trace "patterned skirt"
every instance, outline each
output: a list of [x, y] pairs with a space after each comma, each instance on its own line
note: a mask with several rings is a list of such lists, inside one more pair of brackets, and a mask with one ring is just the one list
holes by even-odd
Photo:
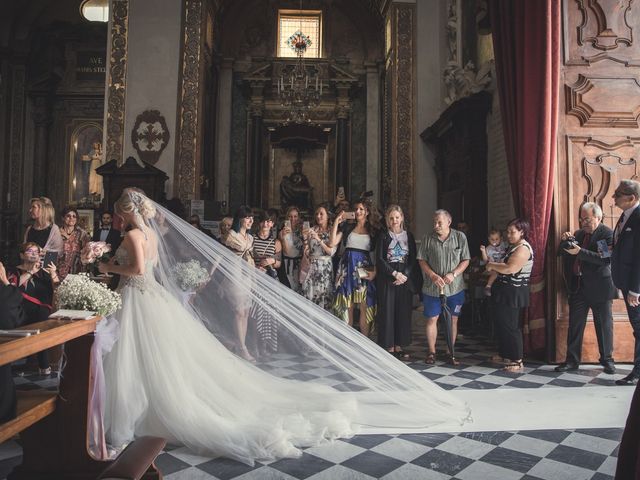
[[347, 311], [353, 304], [357, 304], [366, 303], [366, 320], [368, 324], [374, 323], [376, 312], [376, 298], [375, 283], [359, 278], [357, 268], [370, 268], [373, 266], [368, 253], [358, 250], [347, 249], [344, 253], [339, 265], [336, 280], [335, 298], [333, 307], [335, 313], [339, 318], [344, 319]]

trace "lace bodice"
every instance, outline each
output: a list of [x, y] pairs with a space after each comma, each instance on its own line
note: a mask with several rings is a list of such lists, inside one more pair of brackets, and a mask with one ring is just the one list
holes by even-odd
[[[150, 259], [145, 259], [145, 273], [141, 275], [130, 276], [122, 275], [121, 276], [118, 288], [120, 290], [125, 287], [130, 286], [138, 289], [143, 292], [149, 288], [152, 285], [156, 284], [155, 279], [153, 274], [154, 260]], [[130, 265], [130, 258], [127, 250], [121, 246], [116, 251], [115, 256], [116, 260], [119, 265]]]

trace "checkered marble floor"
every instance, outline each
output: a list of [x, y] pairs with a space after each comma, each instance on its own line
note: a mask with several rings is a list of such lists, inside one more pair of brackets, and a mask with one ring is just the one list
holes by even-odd
[[[252, 467], [224, 458], [207, 458], [194, 455], [183, 447], [168, 447], [155, 462], [168, 480], [186, 479], [203, 480], [268, 480], [272, 479], [347, 480], [391, 479], [468, 480], [479, 479], [606, 480], [614, 477], [617, 452], [622, 430], [618, 428], [554, 430], [441, 434], [364, 435], [317, 447], [307, 448], [300, 459], [284, 459], [268, 463], [257, 463]], [[605, 375], [599, 366], [583, 366], [576, 372], [556, 373], [551, 365], [526, 361], [523, 373], [503, 372], [488, 360], [495, 352], [493, 344], [484, 337], [459, 337], [456, 353], [461, 365], [452, 366], [439, 359], [434, 366], [423, 363], [426, 349], [418, 331], [415, 343], [405, 350], [412, 356], [407, 364], [445, 389], [478, 389], [613, 386], [615, 380], [629, 373], [630, 365], [618, 365], [617, 375]], [[311, 357], [299, 358], [279, 353], [262, 365], [264, 369], [282, 377], [304, 379], [312, 377], [336, 389], [356, 391], [362, 388], [351, 379], [333, 371], [323, 359]], [[4, 478], [21, 459], [21, 450], [18, 440], [0, 444], [0, 479]], [[57, 381], [54, 377], [26, 376], [15, 378], [18, 389], [57, 389]]]

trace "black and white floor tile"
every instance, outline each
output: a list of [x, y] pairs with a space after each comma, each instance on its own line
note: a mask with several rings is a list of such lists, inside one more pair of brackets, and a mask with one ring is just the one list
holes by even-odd
[[[436, 480], [486, 480], [604, 480], [614, 478], [617, 451], [622, 432], [621, 428], [596, 429], [552, 430], [442, 434], [363, 435], [317, 447], [305, 449], [301, 458], [281, 460], [249, 466], [227, 459], [196, 456], [183, 447], [168, 447], [157, 459], [157, 465], [167, 480], [292, 480], [297, 479], [320, 480], [411, 480], [415, 479]], [[461, 365], [453, 366], [439, 360], [433, 365], [424, 364], [425, 347], [419, 335], [414, 344], [406, 350], [412, 355], [408, 365], [446, 389], [478, 389], [613, 386], [615, 380], [630, 372], [630, 365], [619, 365], [617, 375], [605, 375], [599, 366], [582, 366], [577, 372], [555, 373], [554, 366], [526, 361], [523, 373], [506, 373], [488, 360], [495, 352], [491, 342], [484, 338], [460, 337], [456, 353]], [[333, 370], [320, 358], [296, 358], [289, 355], [275, 355], [262, 367], [283, 377], [305, 379], [312, 377], [337, 389], [357, 391], [361, 386]], [[21, 450], [18, 439], [0, 444], [0, 479], [4, 478], [20, 460]], [[57, 389], [57, 378], [34, 375], [15, 377], [18, 389]]]

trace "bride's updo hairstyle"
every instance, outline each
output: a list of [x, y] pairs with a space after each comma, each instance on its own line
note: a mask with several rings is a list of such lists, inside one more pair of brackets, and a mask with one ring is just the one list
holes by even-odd
[[156, 217], [156, 209], [152, 201], [137, 188], [126, 188], [115, 204], [115, 209], [117, 213], [133, 214], [135, 218], [139, 216], [146, 220]]

